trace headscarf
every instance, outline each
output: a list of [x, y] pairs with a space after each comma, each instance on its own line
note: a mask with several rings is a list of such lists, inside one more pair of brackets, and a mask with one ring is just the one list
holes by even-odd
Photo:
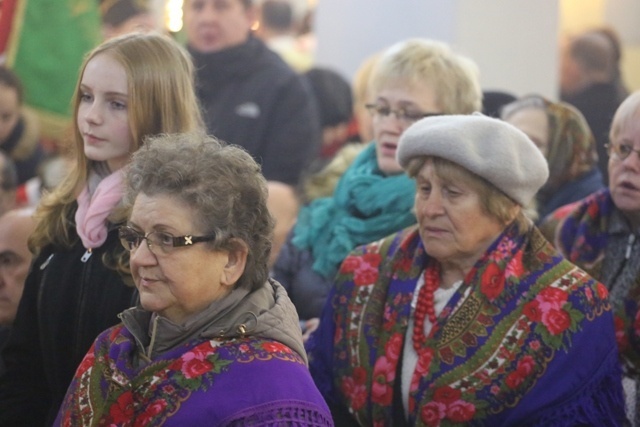
[[587, 122], [583, 115], [575, 107], [563, 102], [555, 103], [543, 98], [549, 126], [549, 142], [547, 156], [550, 174], [547, 182], [540, 192], [550, 195], [563, 185], [579, 178], [597, 167], [598, 159], [595, 140]]

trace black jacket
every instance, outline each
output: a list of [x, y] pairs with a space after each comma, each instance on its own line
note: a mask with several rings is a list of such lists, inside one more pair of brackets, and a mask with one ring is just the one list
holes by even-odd
[[[137, 302], [137, 293], [132, 285], [127, 285], [119, 273], [106, 267], [102, 260], [103, 254], [124, 251], [118, 240], [116, 228], [109, 231], [107, 240], [100, 248], [94, 249], [89, 259], [85, 262], [80, 261], [85, 251], [80, 239], [70, 250], [56, 250], [52, 247], [45, 247], [33, 262], [28, 276], [11, 335], [2, 353], [8, 371], [0, 379], [0, 426], [47, 426], [51, 425], [77, 367], [99, 333], [120, 322], [116, 315]], [[132, 284], [130, 276], [125, 280]]]
[[278, 56], [257, 39], [250, 37], [246, 43], [219, 52], [204, 54], [190, 50], [197, 68], [197, 87], [199, 100], [203, 108], [208, 132], [225, 142], [242, 146], [262, 165], [262, 171], [267, 180], [274, 180], [293, 185], [297, 184], [302, 172], [319, 150], [321, 136], [315, 100], [305, 79], [297, 74]]
[[298, 313], [300, 320], [305, 320], [320, 317], [321, 313], [334, 282], [333, 277], [325, 278], [313, 269], [314, 258], [310, 250], [297, 248], [292, 242], [294, 234], [292, 230], [282, 246], [275, 264], [272, 269], [272, 277], [285, 288]]
[[618, 96], [617, 87], [612, 83], [596, 83], [589, 86], [579, 93], [572, 95], [565, 95], [561, 96], [561, 100], [575, 106], [584, 116], [595, 138], [598, 155], [598, 164], [605, 184], [608, 184], [608, 155], [605, 146], [609, 141], [609, 132], [613, 117], [620, 103]]

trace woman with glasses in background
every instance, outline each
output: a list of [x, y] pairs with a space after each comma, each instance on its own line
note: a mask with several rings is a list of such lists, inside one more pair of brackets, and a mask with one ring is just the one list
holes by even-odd
[[131, 207], [130, 220], [119, 231], [120, 242], [130, 253], [131, 272], [140, 296], [140, 305], [124, 311], [120, 316], [122, 323], [101, 333], [78, 368], [59, 413], [56, 425], [170, 425], [176, 426], [263, 425], [333, 426], [328, 409], [310, 377], [295, 309], [281, 286], [268, 278], [268, 263], [274, 222], [267, 208], [266, 182], [257, 163], [240, 147], [223, 145], [213, 138], [197, 134], [156, 136], [135, 153], [126, 177], [125, 205]]
[[[332, 196], [315, 200], [301, 209], [294, 228], [283, 246], [273, 269], [274, 278], [283, 284], [295, 305], [302, 320], [318, 318], [339, 265], [349, 252], [357, 246], [376, 240], [416, 222], [412, 211], [414, 184], [405, 174], [396, 160], [396, 151], [399, 138], [412, 123], [426, 116], [448, 114], [468, 114], [481, 109], [481, 93], [476, 66], [472, 61], [456, 54], [445, 44], [425, 39], [410, 39], [397, 44], [384, 51], [376, 64], [369, 82], [370, 103], [367, 107], [371, 113], [374, 139], [356, 158], [340, 179]], [[302, 326], [313, 328], [317, 323], [312, 320]]]
[[555, 210], [540, 227], [545, 235], [567, 259], [585, 270], [595, 278], [607, 286], [614, 313], [616, 335], [625, 377], [623, 381], [627, 405], [627, 417], [634, 426], [640, 426], [640, 264], [640, 194], [640, 92], [635, 92], [626, 99], [617, 110], [612, 122], [608, 147], [609, 159], [608, 163], [609, 187], [579, 201]]

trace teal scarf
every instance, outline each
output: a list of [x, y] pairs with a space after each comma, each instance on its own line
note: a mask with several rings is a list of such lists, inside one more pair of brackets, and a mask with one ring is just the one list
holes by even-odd
[[415, 217], [412, 211], [415, 189], [414, 181], [404, 174], [385, 176], [378, 166], [374, 142], [369, 144], [357, 157], [341, 178], [332, 197], [316, 199], [300, 211], [294, 231], [293, 243], [297, 248], [310, 250], [314, 259], [313, 270], [327, 279], [335, 275], [340, 264], [350, 251], [359, 245], [374, 241], [415, 223]]

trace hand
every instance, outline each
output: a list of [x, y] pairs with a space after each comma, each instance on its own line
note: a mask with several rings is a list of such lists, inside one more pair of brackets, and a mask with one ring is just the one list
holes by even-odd
[[318, 328], [320, 323], [320, 319], [318, 318], [314, 318], [304, 321], [301, 322], [301, 323], [303, 327], [302, 331], [303, 333], [303, 342], [306, 342], [312, 333]]

